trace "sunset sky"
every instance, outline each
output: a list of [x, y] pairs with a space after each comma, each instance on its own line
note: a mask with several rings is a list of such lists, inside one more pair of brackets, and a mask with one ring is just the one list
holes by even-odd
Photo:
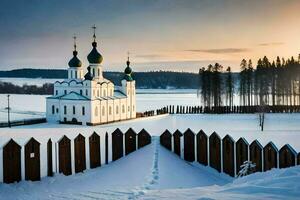
[[172, 0], [117, 0], [113, 1], [103, 0], [75, 0], [69, 1], [51, 0], [1, 0], [0, 5], [0, 70], [4, 70], [27, 67], [40, 68], [66, 68], [69, 60], [72, 56], [73, 46], [72, 35], [76, 34], [78, 38], [78, 48], [79, 56], [85, 67], [88, 63], [86, 57], [91, 49], [92, 33], [91, 27], [94, 23], [97, 27], [98, 50], [104, 57], [103, 67], [107, 71], [118, 71], [123, 70], [127, 55], [127, 51], [131, 51], [131, 60], [134, 71], [166, 70], [187, 71], [197, 72], [199, 68], [217, 62], [226, 67], [230, 66], [235, 70], [239, 70], [239, 64], [242, 58], [252, 59], [255, 64], [258, 58], [265, 55], [273, 60], [277, 55], [285, 57], [293, 56], [297, 58], [300, 51], [300, 0]]

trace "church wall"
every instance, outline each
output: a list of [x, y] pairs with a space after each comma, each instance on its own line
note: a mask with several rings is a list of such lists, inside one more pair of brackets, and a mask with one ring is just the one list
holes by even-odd
[[[61, 100], [60, 103], [60, 117], [60, 121], [65, 122], [63, 121], [70, 122], [74, 119], [79, 122], [83, 122], [82, 123], [84, 126], [86, 123], [91, 121], [90, 109], [91, 109], [90, 101], [86, 101], [68, 100]], [[73, 105], [75, 108], [75, 115], [73, 112]], [[66, 107], [66, 113], [64, 112], [65, 110], [65, 105]], [[84, 114], [83, 111], [83, 106], [84, 108]]]

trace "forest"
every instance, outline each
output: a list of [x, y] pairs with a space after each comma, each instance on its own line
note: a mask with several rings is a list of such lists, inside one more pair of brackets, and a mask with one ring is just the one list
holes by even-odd
[[239, 101], [238, 105], [243, 106], [259, 106], [270, 105], [274, 106], [287, 105], [293, 106], [300, 105], [300, 54], [297, 61], [292, 57], [286, 60], [286, 59], [278, 57], [273, 61], [270, 60], [265, 56], [257, 61], [256, 67], [254, 67], [252, 61], [244, 59], [241, 61], [240, 68], [240, 72], [238, 78], [234, 78], [232, 71], [230, 67], [223, 69], [223, 66], [218, 63], [199, 69], [199, 86], [198, 93], [201, 98], [203, 105], [208, 107], [217, 106], [232, 106], [237, 104], [233, 97], [237, 94]]

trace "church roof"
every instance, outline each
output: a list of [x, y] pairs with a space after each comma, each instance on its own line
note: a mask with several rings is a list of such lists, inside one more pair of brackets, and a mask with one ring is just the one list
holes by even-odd
[[49, 98], [47, 99], [53, 99], [68, 100], [88, 100], [90, 99], [84, 96], [79, 94], [79, 93], [73, 91], [69, 93], [64, 95], [58, 96], [47, 97]]

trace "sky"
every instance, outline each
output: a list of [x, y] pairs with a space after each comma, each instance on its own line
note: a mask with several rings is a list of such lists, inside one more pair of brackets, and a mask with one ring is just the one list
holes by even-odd
[[265, 55], [272, 60], [278, 56], [287, 58], [293, 56], [297, 59], [300, 52], [300, 0], [194, 0], [71, 0], [0, 0], [0, 70], [6, 70], [29, 67], [34, 68], [62, 69], [68, 67], [67, 63], [72, 56], [73, 46], [73, 35], [76, 34], [78, 55], [85, 68], [88, 64], [86, 57], [91, 50], [92, 34], [92, 26], [95, 24], [99, 52], [103, 55], [104, 60], [102, 64], [105, 71], [119, 71], [124, 70], [127, 56], [129, 50], [133, 71], [142, 71], [165, 70], [197, 72], [200, 68], [217, 62], [226, 67], [231, 66], [234, 71], [238, 71], [242, 59], [252, 59], [253, 63]]

